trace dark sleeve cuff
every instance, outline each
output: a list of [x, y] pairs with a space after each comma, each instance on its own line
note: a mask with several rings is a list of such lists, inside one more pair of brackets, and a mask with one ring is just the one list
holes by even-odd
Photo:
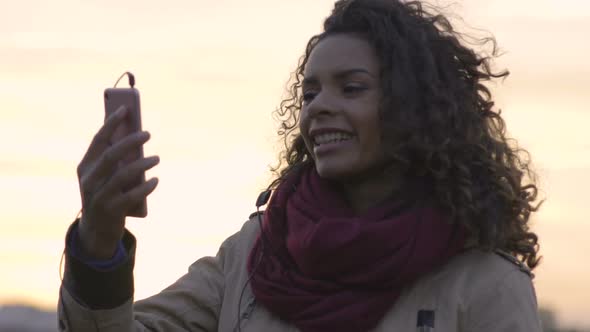
[[85, 255], [83, 251], [80, 249], [79, 240], [78, 224], [74, 224], [71, 229], [66, 239], [66, 246], [70, 255], [81, 261], [86, 265], [100, 271], [108, 271], [114, 269], [125, 262], [127, 257], [127, 253], [123, 244], [123, 241], [120, 241], [113, 257], [107, 260], [98, 260], [92, 259]]
[[93, 310], [102, 309], [110, 309], [121, 305], [133, 297], [134, 290], [133, 273], [135, 248], [136, 242], [135, 237], [130, 233], [126, 229], [122, 241], [123, 246], [127, 254], [125, 258], [116, 265], [107, 270], [99, 269], [84, 262], [74, 255], [71, 246], [71, 237], [77, 235], [75, 231], [79, 222], [78, 218], [69, 228], [66, 236], [65, 265], [63, 285], [78, 302]]

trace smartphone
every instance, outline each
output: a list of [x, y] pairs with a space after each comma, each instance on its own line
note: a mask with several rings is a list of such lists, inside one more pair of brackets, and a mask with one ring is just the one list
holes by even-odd
[[[110, 142], [111, 146], [130, 134], [141, 131], [140, 97], [139, 92], [136, 88], [109, 88], [104, 90], [105, 114], [105, 121], [108, 116], [116, 111], [120, 106], [124, 105], [127, 109], [126, 117], [121, 124], [116, 130], [111, 138]], [[144, 158], [143, 147], [139, 147], [136, 151], [132, 151], [120, 161], [118, 167], [121, 168], [136, 160]], [[146, 198], [128, 212], [127, 216], [142, 218], [147, 217], [147, 203]], [[131, 183], [123, 189], [123, 193], [145, 182], [145, 171]]]

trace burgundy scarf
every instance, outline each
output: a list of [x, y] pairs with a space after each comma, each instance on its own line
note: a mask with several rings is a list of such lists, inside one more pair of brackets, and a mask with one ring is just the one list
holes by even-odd
[[443, 264], [463, 249], [465, 233], [462, 227], [454, 227], [433, 207], [417, 203], [426, 202], [415, 195], [407, 195], [405, 200], [391, 199], [372, 208], [361, 216], [356, 216], [330, 182], [319, 177], [314, 167], [307, 167], [299, 175], [294, 174], [280, 184], [267, 207], [263, 221], [263, 237], [258, 237], [249, 257], [248, 270], [254, 273], [251, 282], [253, 292], [257, 300], [271, 312], [305, 332], [335, 331], [346, 332], [370, 330], [376, 326], [384, 315], [393, 305], [404, 287], [421, 276]]

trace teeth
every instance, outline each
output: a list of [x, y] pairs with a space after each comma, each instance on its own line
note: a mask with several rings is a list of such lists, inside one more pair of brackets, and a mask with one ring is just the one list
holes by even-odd
[[331, 133], [321, 134], [314, 137], [314, 145], [318, 145], [337, 142], [351, 139], [352, 137], [351, 135], [339, 132], [333, 132], [335, 133]]

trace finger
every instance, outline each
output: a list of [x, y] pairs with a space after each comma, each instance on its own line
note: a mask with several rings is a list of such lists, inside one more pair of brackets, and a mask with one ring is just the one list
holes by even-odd
[[103, 199], [103, 197], [114, 197], [117, 193], [121, 193], [123, 189], [129, 187], [135, 181], [146, 171], [156, 166], [159, 162], [159, 156], [151, 156], [153, 157], [144, 158], [136, 161], [118, 170], [115, 174], [96, 195], [97, 199]]
[[88, 182], [92, 184], [104, 181], [105, 178], [110, 178], [113, 174], [118, 166], [120, 161], [127, 155], [138, 149], [149, 140], [150, 136], [148, 132], [139, 132], [126, 137], [107, 149], [96, 163], [88, 176]]
[[126, 107], [122, 105], [114, 112], [107, 117], [103, 125], [95, 135], [83, 159], [83, 162], [87, 160], [95, 160], [109, 147], [110, 143], [110, 139], [120, 123], [123, 121], [127, 113]]
[[116, 196], [113, 200], [111, 205], [112, 209], [125, 211], [126, 212], [133, 208], [138, 204], [144, 200], [150, 194], [154, 191], [157, 186], [159, 181], [158, 178], [152, 178], [124, 194]]

